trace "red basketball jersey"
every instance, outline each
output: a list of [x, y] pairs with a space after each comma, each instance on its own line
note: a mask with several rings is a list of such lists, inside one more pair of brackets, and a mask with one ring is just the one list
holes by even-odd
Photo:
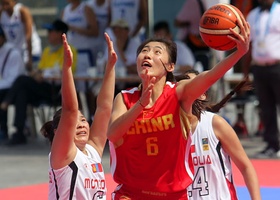
[[[189, 148], [191, 139], [185, 140], [182, 134], [179, 112], [180, 107], [176, 93], [176, 85], [167, 81], [162, 94], [157, 100], [153, 107], [143, 110], [135, 121], [124, 135], [121, 146], [116, 147], [110, 142], [111, 162], [111, 171], [114, 179], [117, 183], [140, 190], [144, 194], [155, 194], [158, 196], [164, 196], [168, 193], [182, 192], [186, 191], [187, 186], [191, 184], [193, 167], [189, 162], [184, 160], [189, 156]], [[132, 89], [122, 91], [124, 102], [129, 110], [139, 100], [141, 92], [137, 87]]]

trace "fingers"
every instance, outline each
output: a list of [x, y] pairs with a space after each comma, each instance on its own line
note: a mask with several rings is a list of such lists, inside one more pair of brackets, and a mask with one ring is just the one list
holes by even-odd
[[110, 50], [111, 52], [113, 48], [113, 44], [111, 39], [109, 35], [105, 32], [104, 34], [107, 44], [109, 52]]

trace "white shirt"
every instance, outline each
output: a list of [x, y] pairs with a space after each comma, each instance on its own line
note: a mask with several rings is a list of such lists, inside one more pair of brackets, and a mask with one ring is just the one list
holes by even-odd
[[[27, 45], [25, 37], [25, 28], [22, 19], [20, 11], [22, 6], [24, 6], [20, 3], [17, 3], [14, 7], [12, 16], [9, 16], [6, 11], [3, 11], [1, 15], [0, 22], [5, 33], [7, 40], [20, 50], [22, 51], [23, 58], [25, 62], [26, 62], [28, 58]], [[41, 40], [36, 30], [36, 29], [35, 25], [32, 25], [32, 34], [31, 38], [32, 48], [32, 55], [36, 56], [40, 55], [42, 50], [41, 45]]]
[[134, 31], [139, 20], [138, 18], [140, 7], [140, 0], [111, 0], [111, 22], [112, 22], [119, 19], [123, 19], [127, 22], [129, 26], [130, 34]]
[[109, 19], [109, 4], [108, 0], [105, 0], [104, 4], [98, 6], [96, 0], [88, 0], [87, 2], [89, 6], [90, 7], [91, 7], [95, 14], [97, 20], [99, 33], [97, 37], [92, 37], [92, 50], [94, 61], [95, 62], [94, 65], [98, 65], [96, 64], [96, 60], [98, 57], [98, 53], [102, 52], [101, 53], [103, 56], [106, 46], [106, 41], [104, 35], [106, 29], [108, 25]]
[[86, 149], [88, 156], [86, 155], [77, 148], [77, 153], [72, 163], [60, 169], [55, 170], [49, 167], [49, 199], [51, 200], [60, 198], [64, 200], [68, 199], [83, 200], [106, 200], [106, 193], [107, 191], [105, 181], [105, 177], [103, 169], [101, 162], [101, 158], [96, 150], [91, 146], [87, 144]]
[[266, 11], [260, 12], [260, 7], [255, 8], [248, 14], [247, 21], [249, 22], [251, 30], [251, 36], [250, 34], [252, 45], [252, 59], [258, 62], [269, 62], [271, 61], [280, 60], [280, 25], [279, 27], [280, 21], [280, 4], [275, 2], [270, 11]]
[[[85, 15], [85, 10], [86, 2], [81, 2], [78, 7], [73, 10], [71, 10], [72, 8], [72, 4], [69, 4], [65, 7], [62, 18], [63, 21], [70, 26], [74, 26], [80, 28], [85, 28], [88, 26], [88, 22]], [[69, 44], [73, 45], [78, 51], [81, 49], [90, 49], [92, 42], [91, 38], [90, 36], [86, 36], [76, 32], [69, 30], [67, 34], [67, 39], [68, 37]]]
[[[19, 50], [15, 48], [14, 47], [13, 45], [7, 42], [1, 47], [0, 48], [0, 89], [7, 89], [11, 87], [15, 79], [20, 75], [24, 73], [24, 63]], [[7, 58], [5, 66], [4, 65], [4, 61], [8, 52], [9, 50], [10, 52]]]
[[[189, 47], [184, 43], [181, 41], [177, 41], [179, 40], [175, 41], [175, 42], [177, 46], [177, 57], [176, 66], [174, 72], [175, 75], [177, 75], [179, 66], [187, 66], [194, 67], [195, 63], [195, 59], [193, 54]], [[178, 73], [181, 74], [181, 73], [182, 72]]]

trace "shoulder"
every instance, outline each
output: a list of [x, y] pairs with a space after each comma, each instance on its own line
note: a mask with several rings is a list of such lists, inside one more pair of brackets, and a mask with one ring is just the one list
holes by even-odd
[[225, 124], [223, 123], [227, 123], [229, 122], [225, 122], [227, 121], [222, 117], [218, 115], [213, 113], [213, 127], [214, 125], [217, 126]]
[[224, 118], [220, 116], [215, 114], [215, 115], [212, 122], [214, 132], [217, 138], [220, 140], [225, 137], [229, 137], [232, 134], [234, 134], [233, 128], [231, 126]]

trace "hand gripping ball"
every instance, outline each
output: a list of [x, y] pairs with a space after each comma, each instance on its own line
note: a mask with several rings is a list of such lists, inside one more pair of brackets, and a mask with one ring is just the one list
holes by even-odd
[[220, 3], [222, 4], [217, 4], [211, 7], [205, 11], [200, 20], [199, 28], [200, 34], [203, 40], [207, 46], [214, 49], [224, 51], [233, 49], [237, 44], [226, 36], [231, 34], [229, 28], [232, 28], [235, 32], [240, 33], [240, 29], [237, 24], [237, 20], [242, 14], [240, 10], [234, 6], [229, 4], [224, 4]]

